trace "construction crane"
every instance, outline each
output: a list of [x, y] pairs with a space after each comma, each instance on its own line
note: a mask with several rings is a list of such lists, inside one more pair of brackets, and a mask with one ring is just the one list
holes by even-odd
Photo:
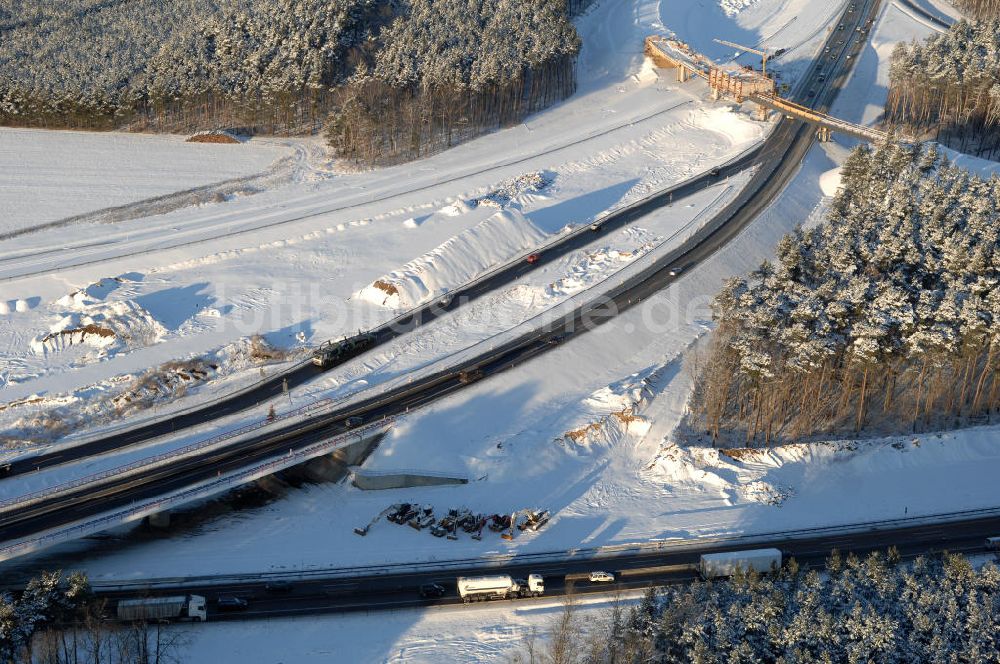
[[750, 47], [745, 46], [732, 42], [719, 39], [713, 39], [717, 43], [760, 55], [762, 58], [762, 73], [765, 77], [767, 76], [766, 67], [767, 60], [771, 57], [770, 53], [766, 51]]

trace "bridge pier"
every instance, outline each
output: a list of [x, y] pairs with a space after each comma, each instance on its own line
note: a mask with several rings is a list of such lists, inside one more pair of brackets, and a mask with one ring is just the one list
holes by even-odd
[[148, 523], [150, 527], [160, 529], [166, 529], [170, 527], [171, 515], [169, 510], [165, 510], [165, 511], [153, 513], [148, 516]]
[[676, 69], [677, 69], [677, 81], [681, 83], [685, 82], [689, 79], [690, 75], [687, 69], [683, 65], [679, 65]]
[[830, 142], [832, 139], [832, 132], [830, 128], [823, 126], [819, 126], [817, 130], [817, 137], [820, 142]]
[[765, 106], [761, 104], [757, 104], [755, 111], [755, 118], [759, 121], [763, 122], [767, 120], [769, 112], [769, 109]]

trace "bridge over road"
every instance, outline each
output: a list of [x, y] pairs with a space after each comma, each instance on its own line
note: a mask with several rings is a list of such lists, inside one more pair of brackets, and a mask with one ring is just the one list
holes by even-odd
[[[748, 101], [758, 104], [762, 120], [769, 109], [817, 126], [820, 140], [829, 140], [831, 132], [837, 132], [867, 141], [876, 142], [887, 140], [889, 132], [853, 123], [789, 100], [776, 93], [774, 80], [757, 71], [734, 66], [724, 67], [718, 65], [706, 56], [695, 51], [683, 42], [657, 35], [646, 37], [644, 53], [659, 67], [676, 69], [678, 81], [683, 82], [694, 76], [704, 79], [709, 85], [715, 98], [726, 97], [740, 103]], [[898, 138], [907, 142], [914, 142], [903, 137]]]

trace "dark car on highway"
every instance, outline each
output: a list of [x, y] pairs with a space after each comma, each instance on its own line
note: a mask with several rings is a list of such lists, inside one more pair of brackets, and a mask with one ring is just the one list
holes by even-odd
[[284, 580], [278, 580], [267, 583], [264, 588], [268, 592], [290, 592], [293, 588], [291, 582]]
[[248, 601], [242, 598], [234, 596], [220, 596], [217, 600], [216, 604], [219, 611], [240, 611], [248, 609]]
[[421, 597], [426, 599], [437, 598], [441, 598], [445, 593], [445, 589], [442, 585], [435, 583], [428, 583], [420, 586], [419, 591]]

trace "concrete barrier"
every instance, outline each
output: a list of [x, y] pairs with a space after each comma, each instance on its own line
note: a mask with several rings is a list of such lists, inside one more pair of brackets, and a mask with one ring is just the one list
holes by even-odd
[[460, 477], [436, 472], [411, 470], [391, 472], [381, 471], [368, 471], [355, 467], [351, 469], [353, 485], [362, 490], [378, 490], [427, 486], [467, 484], [470, 480], [466, 477]]

